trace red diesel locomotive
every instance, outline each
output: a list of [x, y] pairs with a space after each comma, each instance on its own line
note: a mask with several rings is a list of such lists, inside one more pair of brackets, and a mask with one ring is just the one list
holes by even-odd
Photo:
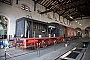
[[40, 21], [24, 17], [23, 18], [17, 19], [16, 22], [16, 26], [15, 37], [13, 39], [13, 43], [12, 41], [13, 46], [19, 45], [17, 46], [21, 47], [24, 51], [25, 48], [32, 48], [36, 49], [38, 47], [44, 47], [42, 48], [49, 46], [47, 45], [56, 44], [60, 42], [63, 42], [65, 37], [71, 37], [75, 36], [75, 30], [71, 28], [67, 27], [64, 26], [54, 22], [50, 23]]

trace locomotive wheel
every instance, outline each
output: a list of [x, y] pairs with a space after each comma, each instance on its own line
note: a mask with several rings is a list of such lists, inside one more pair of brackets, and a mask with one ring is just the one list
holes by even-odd
[[47, 47], [48, 43], [49, 42], [45, 41], [43, 43], [43, 48]]
[[56, 44], [58, 43], [57, 40], [53, 40], [53, 43]]
[[38, 47], [41, 48], [42, 42], [40, 40], [38, 43]]
[[34, 47], [34, 49], [36, 49], [40, 48], [40, 43], [36, 43]]

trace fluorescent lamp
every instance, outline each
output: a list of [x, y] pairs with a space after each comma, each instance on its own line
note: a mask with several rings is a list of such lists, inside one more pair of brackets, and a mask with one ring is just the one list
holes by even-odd
[[75, 22], [77, 22], [76, 20]]
[[71, 20], [72, 19], [74, 18], [70, 16]]
[[81, 23], [80, 25], [82, 25]]

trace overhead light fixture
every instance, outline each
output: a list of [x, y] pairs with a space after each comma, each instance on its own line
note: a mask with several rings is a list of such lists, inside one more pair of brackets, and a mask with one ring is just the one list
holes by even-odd
[[25, 5], [23, 4], [21, 4], [21, 9], [25, 10], [23, 9], [25, 9]]
[[81, 24], [80, 23], [80, 25], [81, 25]]
[[76, 20], [75, 22], [77, 22]]
[[20, 6], [22, 7], [20, 8], [24, 10], [25, 9], [24, 6]]
[[70, 16], [71, 20], [72, 19], [74, 18]]
[[30, 7], [24, 4], [21, 4], [21, 9], [27, 11], [31, 12], [30, 9]]
[[27, 7], [24, 8], [26, 9], [24, 10], [29, 11], [29, 8]]

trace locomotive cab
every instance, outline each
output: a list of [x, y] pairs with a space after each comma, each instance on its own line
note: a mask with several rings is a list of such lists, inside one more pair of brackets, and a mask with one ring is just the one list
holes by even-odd
[[64, 36], [64, 26], [60, 25], [60, 24], [53, 22], [51, 23], [49, 23], [48, 27], [48, 31], [50, 35], [51, 33], [51, 36], [59, 37], [60, 36]]
[[55, 31], [54, 33], [55, 29], [55, 26], [48, 26], [49, 37], [50, 37], [54, 36], [55, 38]]

